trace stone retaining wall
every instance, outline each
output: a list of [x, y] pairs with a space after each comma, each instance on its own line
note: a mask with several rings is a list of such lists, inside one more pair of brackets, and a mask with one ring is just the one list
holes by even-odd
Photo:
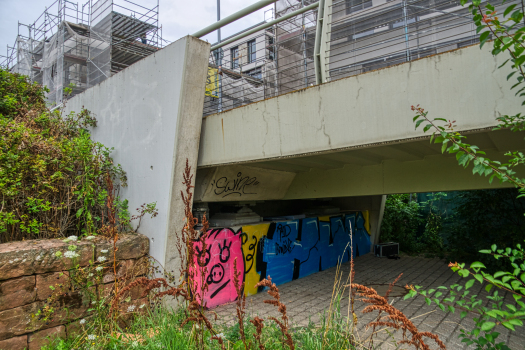
[[[63, 337], [80, 329], [80, 319], [89, 317], [89, 297], [71, 287], [69, 277], [72, 260], [64, 257], [57, 257], [56, 252], [66, 253], [70, 244], [59, 240], [52, 240], [35, 240], [0, 244], [0, 350], [39, 349], [54, 335]], [[116, 259], [117, 263], [117, 277], [127, 283], [136, 277], [146, 274], [147, 256], [149, 249], [149, 239], [141, 234], [127, 234], [120, 237], [117, 243]], [[79, 256], [74, 262], [82, 266], [88, 266], [90, 260], [94, 261], [101, 256], [106, 257], [102, 280], [91, 291], [99, 297], [107, 296], [112, 292], [115, 279], [113, 271], [113, 242], [99, 238], [92, 241], [83, 240], [75, 242]], [[52, 294], [60, 306], [47, 321], [35, 315], [46, 306], [46, 302]], [[124, 299], [131, 300], [121, 306], [126, 310], [131, 305], [139, 306], [147, 302], [147, 298], [140, 299], [141, 291], [135, 287]]]

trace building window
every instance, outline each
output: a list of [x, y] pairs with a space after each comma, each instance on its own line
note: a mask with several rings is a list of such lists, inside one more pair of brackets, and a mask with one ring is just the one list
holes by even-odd
[[245, 72], [245, 74], [246, 74], [254, 78], [258, 79], [262, 79], [262, 71], [260, 67], [253, 69]]
[[267, 36], [267, 57], [268, 59], [273, 61], [275, 57], [274, 50], [274, 38], [271, 36]]
[[237, 47], [235, 47], [231, 49], [231, 68], [234, 69], [239, 68], [239, 48]]
[[256, 61], [256, 40], [254, 39], [250, 41], [248, 41], [248, 63], [252, 63]]
[[372, 7], [373, 5], [372, 1], [354, 0], [346, 0], [346, 14], [350, 14], [359, 11]]

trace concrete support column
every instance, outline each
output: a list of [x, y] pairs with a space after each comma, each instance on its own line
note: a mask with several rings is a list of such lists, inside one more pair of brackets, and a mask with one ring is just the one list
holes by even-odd
[[177, 274], [180, 266], [180, 258], [175, 246], [176, 232], [180, 232], [184, 224], [184, 209], [181, 197], [183, 171], [187, 160], [195, 174], [199, 146], [210, 44], [191, 36], [187, 36], [132, 65], [97, 85], [74, 97], [68, 102], [66, 111], [80, 111], [84, 105], [98, 119], [98, 126], [92, 130], [92, 138], [108, 147], [115, 147], [112, 154], [115, 164], [121, 164], [127, 174], [128, 186], [121, 191], [120, 198], [128, 200], [131, 215], [144, 203], [156, 202], [159, 214], [156, 218], [142, 220], [140, 231], [150, 239], [150, 254], [160, 262], [169, 271]]

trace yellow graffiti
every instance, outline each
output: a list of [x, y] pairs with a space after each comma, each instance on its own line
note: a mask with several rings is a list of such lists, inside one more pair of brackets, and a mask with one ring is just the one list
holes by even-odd
[[330, 217], [332, 216], [320, 216], [318, 217], [319, 221], [324, 222], [330, 222]]
[[252, 295], [257, 293], [257, 288], [254, 287], [261, 279], [260, 275], [257, 271], [256, 260], [258, 254], [262, 254], [262, 252], [258, 252], [258, 244], [261, 240], [263, 236], [266, 236], [270, 225], [268, 222], [264, 224], [252, 225], [242, 227], [243, 235], [247, 235], [243, 239], [244, 244], [242, 245], [245, 267], [247, 273], [245, 273], [245, 287], [244, 291], [246, 296]]
[[218, 98], [219, 92], [219, 85], [218, 69], [208, 67], [208, 71], [206, 85], [205, 96], [214, 97], [214, 98]]
[[363, 212], [362, 210], [363, 217], [365, 222], [364, 225], [366, 232], [370, 235], [371, 235], [370, 224], [370, 219], [369, 212], [368, 210], [364, 210]]

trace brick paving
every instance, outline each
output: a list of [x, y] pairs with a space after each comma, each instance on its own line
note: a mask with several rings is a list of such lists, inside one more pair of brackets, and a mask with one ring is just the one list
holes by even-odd
[[[387, 284], [393, 281], [399, 274], [404, 273], [396, 285], [403, 286], [407, 284], [420, 285], [427, 289], [451, 285], [462, 279], [449, 269], [445, 260], [414, 257], [404, 257], [398, 260], [376, 258], [371, 254], [355, 258], [355, 282], [366, 285], [375, 284]], [[323, 312], [328, 312], [332, 298], [337, 268], [336, 267], [278, 286], [282, 300], [287, 306], [288, 313], [294, 326], [306, 326], [310, 321], [318, 325], [321, 321]], [[435, 304], [427, 305], [422, 297], [412, 298], [404, 301], [398, 290], [390, 299], [416, 326], [421, 331], [429, 331], [437, 334], [449, 349], [474, 349], [460, 342], [459, 336], [461, 328], [472, 329], [473, 321], [467, 317], [460, 321], [459, 313], [443, 313]], [[275, 307], [262, 303], [270, 297], [264, 292], [246, 298], [247, 313], [253, 316], [279, 316]], [[525, 349], [525, 331], [512, 332], [498, 325], [495, 330], [500, 332], [499, 341], [505, 341], [512, 350]], [[358, 332], [362, 337], [367, 338], [366, 326], [378, 313], [366, 314], [361, 313], [365, 306], [362, 302], [356, 301], [355, 307], [358, 318]], [[235, 323], [235, 303], [220, 306], [213, 310], [218, 316], [218, 323]], [[392, 337], [399, 340], [401, 335], [396, 332], [391, 336], [382, 331], [374, 342], [381, 349], [395, 349]], [[345, 284], [350, 269], [349, 262], [341, 265], [342, 284]], [[471, 290], [471, 294], [487, 295], [482, 286], [478, 282]], [[348, 300], [341, 300], [341, 313], [347, 313]], [[434, 341], [429, 341], [430, 348], [436, 348]], [[505, 297], [513, 301], [509, 294]]]

